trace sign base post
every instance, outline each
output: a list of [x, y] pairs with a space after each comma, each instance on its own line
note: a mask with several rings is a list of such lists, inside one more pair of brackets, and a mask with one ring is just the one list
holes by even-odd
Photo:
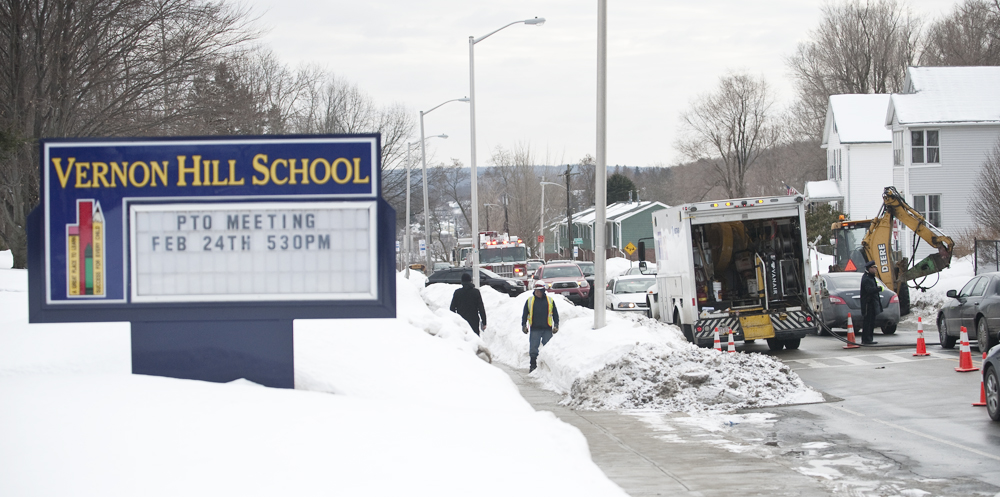
[[228, 382], [241, 378], [269, 387], [294, 388], [293, 332], [293, 320], [255, 320], [251, 321], [184, 321], [162, 322], [131, 322], [132, 374], [139, 374], [216, 382]]

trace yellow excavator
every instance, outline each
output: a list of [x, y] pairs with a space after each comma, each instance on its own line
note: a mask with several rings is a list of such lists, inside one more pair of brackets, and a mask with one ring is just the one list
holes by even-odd
[[[841, 220], [832, 224], [835, 243], [835, 264], [829, 267], [830, 272], [858, 271], [863, 273], [866, 261], [875, 261], [878, 268], [877, 277], [887, 286], [899, 295], [901, 315], [908, 314], [910, 305], [909, 292], [909, 283], [940, 271], [949, 266], [954, 248], [954, 241], [930, 223], [907, 203], [902, 195], [891, 185], [883, 190], [883, 205], [877, 218], [863, 220]], [[908, 259], [901, 256], [901, 251], [893, 250], [893, 227], [895, 218], [916, 234], [911, 253], [916, 253], [917, 244], [921, 239], [938, 251], [911, 266]], [[913, 284], [916, 289], [927, 289], [918, 283]]]

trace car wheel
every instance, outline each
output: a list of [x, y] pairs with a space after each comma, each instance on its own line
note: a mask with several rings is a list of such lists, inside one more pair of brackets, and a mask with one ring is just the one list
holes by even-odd
[[987, 410], [990, 417], [995, 421], [1000, 421], [1000, 379], [996, 368], [990, 368], [984, 381], [984, 386], [986, 397]]
[[895, 333], [897, 329], [897, 324], [895, 323], [891, 323], [881, 327], [881, 330], [884, 335], [891, 335]]
[[957, 339], [948, 335], [946, 326], [946, 322], [943, 315], [938, 317], [938, 325], [940, 346], [945, 349], [953, 349]]
[[986, 352], [994, 345], [986, 320], [985, 316], [982, 316], [977, 323], [977, 339], [980, 352]]
[[795, 350], [799, 348], [801, 339], [785, 339], [784, 344], [785, 348], [789, 350]]
[[767, 341], [768, 347], [770, 351], [779, 351], [783, 349], [785, 345], [785, 341], [780, 339], [774, 338], [768, 338]]

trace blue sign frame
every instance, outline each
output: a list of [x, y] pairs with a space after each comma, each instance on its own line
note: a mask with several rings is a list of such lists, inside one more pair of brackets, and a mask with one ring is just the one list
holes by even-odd
[[[29, 217], [29, 322], [285, 320], [303, 318], [395, 318], [395, 272], [394, 268], [395, 212], [381, 197], [380, 134], [358, 135], [256, 136], [237, 137], [44, 139], [40, 142], [41, 204]], [[257, 203], [272, 206], [367, 204], [373, 213], [374, 286], [371, 299], [339, 299], [170, 302], [135, 302], [131, 296], [130, 218], [129, 205], [211, 204], [248, 206]]]

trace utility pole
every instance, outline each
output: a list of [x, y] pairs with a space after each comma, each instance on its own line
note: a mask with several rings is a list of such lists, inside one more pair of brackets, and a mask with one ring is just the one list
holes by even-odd
[[575, 259], [572, 250], [574, 246], [572, 229], [573, 225], [572, 219], [571, 200], [571, 192], [570, 181], [572, 173], [571, 170], [572, 166], [568, 163], [566, 166], [566, 172], [563, 174], [566, 178], [566, 185], [567, 195], [566, 199], [567, 203], [567, 229], [568, 249], [570, 253], [566, 257], [570, 259]]
[[509, 224], [508, 209], [509, 197], [507, 193], [505, 192], [502, 197], [503, 202], [504, 216], [504, 233], [507, 234], [509, 233]]

